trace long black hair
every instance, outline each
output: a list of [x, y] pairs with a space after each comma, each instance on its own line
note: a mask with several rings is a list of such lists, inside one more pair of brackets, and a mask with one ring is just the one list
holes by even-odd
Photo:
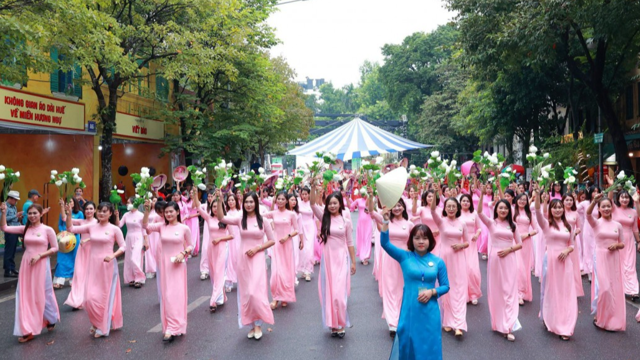
[[508, 201], [504, 199], [500, 199], [496, 204], [494, 208], [494, 219], [499, 219], [498, 213], [497, 211], [498, 207], [501, 203], [505, 205], [508, 209], [508, 213], [506, 218], [508, 222], [512, 232], [515, 232], [516, 228], [516, 226], [513, 220], [511, 205]]
[[[207, 211], [212, 218], [216, 218], [216, 216], [213, 212], [213, 204], [215, 203], [217, 208], [217, 201], [212, 201], [211, 203], [207, 202]], [[218, 221], [219, 229], [224, 229], [228, 226], [226, 224], [220, 221]], [[222, 211], [225, 216], [227, 215], [227, 212], [225, 208], [225, 204], [223, 204], [221, 209], [217, 209], [217, 211]], [[205, 226], [207, 226], [206, 223]]]
[[[328, 195], [325, 201], [325, 205], [324, 212], [321, 225], [320, 238], [320, 243], [326, 244], [328, 236], [330, 236], [331, 218], [331, 214], [329, 211], [329, 205], [330, 201], [334, 198], [338, 201], [339, 204], [342, 204], [342, 198], [339, 192], [335, 192]], [[339, 215], [342, 216], [341, 210], [343, 205], [341, 205], [338, 210]]]
[[560, 230], [560, 228], [552, 214], [551, 211], [555, 206], [559, 204], [563, 211], [561, 218], [562, 221], [568, 231], [572, 231], [570, 225], [566, 219], [565, 213], [564, 209], [565, 209], [564, 205], [562, 201], [558, 199], [554, 199], [549, 203], [548, 207], [549, 221], [548, 219], [549, 225], [549, 226], [554, 227], [559, 230]]
[[436, 207], [439, 203], [439, 197], [437, 196], [436, 195], [434, 190], [429, 190], [423, 193], [421, 198], [422, 200], [421, 202], [423, 207], [424, 207], [428, 206], [427, 201], [428, 194], [433, 194], [434, 198], [433, 202], [434, 201], [436, 201]]
[[563, 185], [558, 182], [554, 182], [554, 183], [551, 187], [551, 196], [555, 196], [556, 195], [555, 188], [556, 185], [560, 185], [560, 191], [558, 192], [561, 196], [563, 195], [562, 186]]
[[473, 213], [475, 211], [474, 207], [473, 200], [472, 196], [469, 194], [462, 194], [460, 199], [460, 203], [463, 198], [467, 198], [470, 204], [469, 210], [469, 213]]
[[531, 224], [533, 217], [532, 219], [532, 214], [530, 208], [528, 197], [525, 193], [518, 195], [514, 200], [515, 208], [513, 216], [513, 220], [517, 223], [517, 219], [520, 214], [520, 212], [518, 202], [520, 198], [525, 197], [526, 197], [527, 200], [525, 206], [524, 205], [524, 210], [529, 219], [529, 223]]
[[[298, 201], [297, 197], [293, 194], [286, 194], [286, 197], [287, 201], [285, 207], [288, 210], [294, 211], [297, 214], [299, 214], [299, 208]], [[289, 202], [290, 198], [295, 198], [296, 200], [296, 204], [292, 209]]]
[[586, 200], [591, 201], [592, 201], [593, 197], [593, 192], [597, 190], [599, 194], [600, 192], [601, 194], [601, 189], [597, 186], [594, 185], [590, 187], [586, 193]]
[[634, 207], [634, 202], [631, 195], [630, 195], [628, 191], [623, 189], [616, 195], [614, 202], [617, 207], [621, 207], [620, 203], [620, 199], [622, 195], [625, 195], [630, 198], [628, 199], [630, 200], [628, 205], [627, 206], [628, 208], [633, 209]]
[[427, 225], [423, 224], [417, 224], [411, 229], [408, 241], [407, 242], [407, 247], [409, 251], [414, 252], [415, 248], [413, 241], [414, 237], [419, 233], [428, 239], [429, 243], [427, 249], [427, 253], [430, 253], [434, 249], [436, 245], [436, 241], [432, 231]]
[[242, 229], [245, 230], [247, 229], [247, 216], [248, 216], [245, 204], [248, 198], [252, 198], [255, 203], [254, 213], [255, 213], [259, 229], [262, 230], [263, 228], [263, 219], [260, 213], [259, 206], [258, 195], [252, 191], [243, 198], [242, 215], [242, 222], [241, 220]]
[[[233, 197], [235, 201], [236, 205], [235, 204], [236, 208], [233, 210], [240, 210], [240, 204], [239, 204], [237, 195], [236, 195], [232, 193], [228, 193], [224, 198], [224, 203], [225, 211], [227, 211], [231, 210], [229, 205], [228, 202], [230, 197]], [[258, 204], [255, 205], [258, 206]]]
[[86, 212], [87, 205], [88, 206], [93, 206], [94, 208], [94, 214], [93, 218], [97, 220], [95, 213], [97, 209], [96, 208], [96, 204], [92, 201], [88, 200], [90, 201], [85, 201], [84, 205], [82, 206], [83, 212], [83, 216], [84, 214], [85, 219], [87, 219]]
[[[28, 212], [32, 209], [36, 209], [40, 215], [40, 222], [42, 222], [41, 218], [43, 213], [43, 209], [42, 206], [36, 203], [33, 203], [27, 210], [27, 214], [24, 214], [24, 216], [28, 216]], [[31, 225], [31, 221], [27, 220], [24, 230], [23, 235], [23, 239], [24, 239], [28, 230]], [[26, 244], [24, 240], [23, 241], [23, 249], [26, 250]]]
[[163, 217], [165, 221], [166, 222], [164, 223], [168, 225], [169, 223], [165, 216], [164, 217], [164, 212], [166, 209], [171, 207], [172, 208], [177, 212], [177, 220], [180, 224], [182, 222], [180, 213], [180, 209], [179, 205], [175, 202], [173, 201], [169, 201], [171, 202], [167, 202], [163, 209]]

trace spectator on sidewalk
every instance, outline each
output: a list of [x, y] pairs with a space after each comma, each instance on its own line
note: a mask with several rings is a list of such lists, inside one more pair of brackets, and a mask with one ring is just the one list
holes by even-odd
[[[33, 189], [28, 192], [28, 199], [23, 206], [23, 211], [21, 213], [26, 214], [29, 207], [35, 203], [37, 203], [39, 199], [41, 196], [39, 192], [35, 189]], [[27, 221], [27, 217], [23, 215], [22, 221], [22, 225], [26, 225]], [[41, 215], [42, 216], [49, 212], [50, 208], [48, 207], [44, 209]]]
[[[18, 277], [18, 271], [16, 270], [14, 258], [19, 237], [18, 234], [5, 233], [5, 249], [3, 263], [4, 273], [4, 277]], [[14, 190], [9, 191], [6, 203], [7, 203], [7, 215], [6, 217], [8, 226], [17, 226], [21, 225], [19, 219], [22, 216], [23, 212], [18, 212], [16, 205], [20, 198], [19, 192]]]

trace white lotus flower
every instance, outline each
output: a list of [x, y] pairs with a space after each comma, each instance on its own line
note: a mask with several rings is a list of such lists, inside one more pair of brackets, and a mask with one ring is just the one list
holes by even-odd
[[326, 170], [328, 170], [330, 168], [330, 164], [325, 164], [327, 163], [323, 164], [323, 168]]
[[62, 181], [60, 180], [59, 180], [55, 182], [55, 185], [59, 187], [62, 185]]
[[265, 171], [265, 169], [261, 167], [258, 169], [259, 174], [263, 174]]
[[571, 171], [573, 172], [572, 173], [575, 175], [579, 174], [578, 173], [575, 169]]
[[367, 190], [366, 186], [362, 186], [364, 187], [361, 187], [360, 192], [360, 194], [364, 196], [365, 195], [367, 194]]
[[542, 170], [541, 172], [542, 178], [547, 179], [549, 178], [549, 172]]
[[195, 173], [195, 175], [199, 175], [197, 176], [203, 175], [203, 172], [199, 170], [198, 169]]
[[0, 165], [0, 172], [4, 172], [6, 168], [4, 167], [6, 166]]
[[490, 155], [488, 152], [489, 151], [485, 151], [483, 155], [483, 157], [487, 158], [491, 156]]
[[543, 178], [542, 177], [538, 177], [537, 182], [542, 182], [543, 180]]
[[219, 170], [219, 166], [216, 165], [214, 168], [214, 170], [217, 170], [215, 171]]
[[498, 156], [492, 155], [489, 159], [492, 164], [497, 165], [499, 162], [498, 158], [496, 157]]
[[67, 178], [65, 177], [61, 179], [62, 183], [65, 184], [68, 182]]
[[55, 176], [53, 175], [52, 175], [49, 177], [53, 180], [55, 180]]
[[617, 179], [621, 180], [624, 179], [625, 175], [624, 171], [619, 171], [621, 172], [617, 175]]
[[117, 194], [124, 194], [124, 190], [117, 190]]
[[137, 183], [136, 185], [136, 189], [140, 188], [142, 185], [142, 183]]
[[337, 174], [336, 173], [333, 177], [333, 181], [338, 182], [342, 180], [344, 178], [341, 175]]
[[206, 173], [207, 172], [207, 168], [205, 166], [202, 170], [203, 173]]
[[568, 177], [568, 178], [564, 180], [564, 184], [571, 184], [575, 183], [576, 180], [574, 176], [572, 176]]
[[20, 177], [20, 172], [18, 171], [13, 174], [18, 178]]
[[368, 165], [371, 163], [367, 160], [362, 160], [361, 165], [363, 166]]
[[452, 160], [450, 164], [453, 168], [454, 167], [457, 165], [457, 161], [456, 160]]
[[59, 173], [55, 170], [51, 170], [51, 175], [54, 176], [58, 174]]
[[117, 190], [117, 186], [115, 184], [113, 187], [114, 190]]
[[535, 153], [537, 153], [538, 149], [533, 145], [532, 144], [529, 148], [529, 152], [535, 156]]
[[507, 173], [502, 173], [498, 176], [505, 178], [510, 178], [510, 175]]
[[375, 158], [377, 164], [381, 164], [384, 160], [384, 158], [380, 156], [378, 156], [377, 158], [376, 156], [376, 160]]
[[548, 159], [550, 156], [550, 154], [548, 153], [544, 153], [543, 156], [544, 159]]
[[461, 173], [457, 173], [454, 175], [458, 178], [461, 178], [462, 176], [462, 174]]
[[276, 184], [275, 187], [277, 190], [282, 190], [283, 188], [283, 184], [279, 183], [280, 184]]
[[488, 182], [493, 182], [495, 179], [495, 177], [490, 177], [488, 180]]
[[204, 191], [205, 191], [207, 187], [206, 186], [204, 183], [201, 183], [197, 186], [199, 190]]
[[434, 161], [434, 160], [430, 158], [427, 162], [430, 166]]
[[135, 198], [140, 198], [141, 196], [139, 194], [135, 194]]
[[221, 184], [222, 187], [226, 187], [228, 183], [228, 180], [226, 179], [224, 179]]
[[631, 189], [635, 186], [633, 184], [629, 179], [627, 182], [626, 180], [625, 187], [626, 188]]
[[419, 173], [419, 171], [414, 169], [413, 171], [412, 169], [411, 173], [414, 175], [418, 175]]
[[80, 171], [79, 168], [72, 168], [71, 172], [73, 172], [71, 173], [75, 175], [79, 174]]
[[147, 198], [151, 199], [152, 197], [153, 199], [153, 193], [152, 192], [148, 192], [147, 194]]
[[359, 190], [357, 189], [355, 190], [354, 191], [354, 195], [357, 196], [359, 195]]
[[323, 155], [326, 156], [330, 158], [332, 160], [336, 160], [336, 155], [330, 152], [327, 153]]
[[233, 164], [230, 162], [228, 163], [227, 164], [227, 168], [230, 168], [228, 169], [232, 168]]
[[543, 169], [540, 170], [548, 172], [550, 171], [552, 166], [550, 165], [552, 164], [549, 164], [547, 165], [541, 168]]
[[306, 168], [302, 169], [304, 174], [307, 175], [305, 174], [310, 174], [310, 170]]
[[410, 165], [409, 169], [412, 171], [416, 169], [416, 166], [414, 165]]
[[434, 151], [430, 153], [431, 157], [432, 158], [438, 158], [440, 155], [439, 151]]
[[146, 179], [150, 177], [150, 175], [146, 173], [141, 173], [140, 175], [141, 179]]
[[80, 183], [82, 180], [82, 178], [77, 176], [76, 175], [73, 179], [75, 183]]
[[267, 175], [263, 173], [259, 174], [259, 177], [262, 179], [266, 179], [267, 177]]
[[427, 176], [420, 178], [424, 181], [425, 181], [429, 179], [430, 178], [430, 174], [427, 174]]

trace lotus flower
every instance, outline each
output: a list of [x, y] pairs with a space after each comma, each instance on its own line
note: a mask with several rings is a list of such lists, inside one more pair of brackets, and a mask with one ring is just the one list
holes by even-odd
[[535, 156], [535, 153], [537, 153], [538, 149], [533, 145], [532, 144], [529, 148], [529, 152]]
[[202, 183], [197, 186], [199, 190], [204, 191], [206, 190], [206, 185]]
[[624, 171], [619, 171], [621, 172], [617, 175], [617, 179], [621, 180], [625, 178], [625, 174]]

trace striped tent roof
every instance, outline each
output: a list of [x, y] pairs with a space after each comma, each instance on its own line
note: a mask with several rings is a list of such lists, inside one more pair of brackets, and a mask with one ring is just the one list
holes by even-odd
[[404, 151], [421, 148], [431, 147], [433, 145], [426, 145], [411, 141], [398, 136], [374, 126], [366, 122], [359, 118], [356, 118], [348, 123], [306, 144], [292, 150], [288, 152], [289, 155], [308, 156], [315, 156], [315, 152], [331, 152], [336, 154], [338, 159], [347, 160], [388, 153]]

